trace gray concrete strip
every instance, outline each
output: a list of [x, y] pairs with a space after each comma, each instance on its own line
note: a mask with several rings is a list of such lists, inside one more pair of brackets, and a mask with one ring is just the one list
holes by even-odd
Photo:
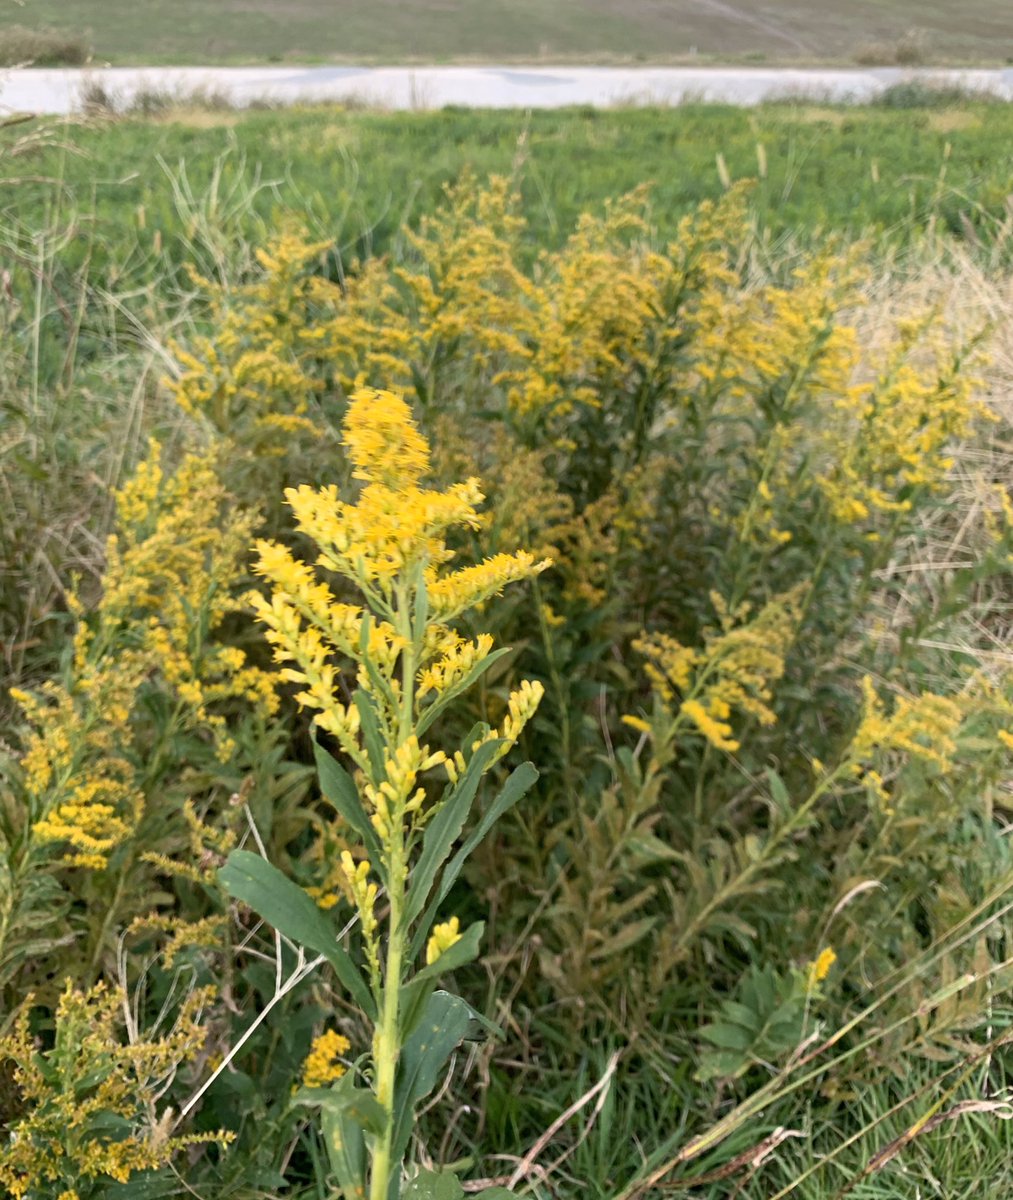
[[932, 86], [959, 86], [1013, 100], [1013, 70], [912, 68], [844, 69], [707, 68], [519, 67], [505, 65], [477, 67], [189, 67], [8, 69], [0, 72], [0, 110], [61, 114], [77, 112], [87, 87], [99, 84], [118, 104], [127, 105], [142, 91], [166, 92], [182, 98], [202, 92], [219, 95], [240, 107], [260, 100], [280, 104], [327, 101], [360, 103], [395, 110], [431, 109], [451, 105], [487, 108], [548, 108], [575, 105], [671, 105], [693, 100], [749, 106], [774, 98], [799, 97], [838, 102], [870, 100], [896, 82], [915, 81]]

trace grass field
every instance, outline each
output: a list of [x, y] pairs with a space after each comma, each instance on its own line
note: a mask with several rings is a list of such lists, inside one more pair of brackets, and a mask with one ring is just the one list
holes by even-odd
[[1013, 37], [1006, 0], [928, 0], [850, 0], [816, 4], [798, 0], [626, 0], [621, 6], [605, 0], [515, 0], [507, 6], [481, 0], [312, 0], [177, 0], [172, 5], [151, 0], [0, 0], [0, 27], [50, 28], [87, 36], [97, 59], [119, 62], [186, 62], [356, 59], [374, 61], [489, 59], [679, 60], [695, 56], [717, 60], [918, 62], [923, 61], [1003, 61], [1013, 54]]
[[[723, 179], [755, 178], [753, 210], [763, 236], [807, 241], [831, 232], [851, 237], [871, 231], [894, 245], [912, 244], [929, 228], [944, 229], [989, 247], [1004, 238], [1013, 155], [1013, 109], [1000, 105], [954, 109], [839, 109], [774, 105], [749, 112], [715, 106], [689, 106], [669, 111], [490, 113], [451, 111], [393, 115], [324, 109], [283, 112], [174, 112], [155, 122], [133, 119], [60, 129], [56, 144], [33, 161], [29, 181], [17, 190], [16, 220], [41, 222], [55, 200], [49, 180], [60, 180], [59, 204], [83, 215], [82, 235], [63, 257], [64, 264], [88, 253], [94, 266], [141, 284], [158, 278], [193, 252], [187, 228], [200, 214], [226, 222], [236, 238], [254, 235], [281, 210], [324, 236], [338, 236], [347, 257], [388, 249], [400, 225], [433, 208], [443, 186], [468, 167], [481, 176], [518, 170], [533, 244], [558, 245], [579, 212], [647, 181], [652, 187], [652, 218], [665, 237], [693, 204], [724, 191]], [[0, 158], [0, 169], [9, 180], [26, 174], [23, 160]]]

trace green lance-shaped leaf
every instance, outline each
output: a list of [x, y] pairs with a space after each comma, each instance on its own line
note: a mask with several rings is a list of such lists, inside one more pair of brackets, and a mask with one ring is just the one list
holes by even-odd
[[412, 620], [412, 637], [414, 642], [419, 645], [423, 643], [428, 622], [429, 614], [429, 604], [425, 578], [425, 565], [420, 561], [415, 564], [411, 570], [408, 580], [409, 593], [414, 596]]
[[324, 956], [334, 969], [340, 981], [363, 1011], [375, 1019], [376, 1010], [370, 990], [348, 954], [338, 943], [332, 925], [307, 893], [275, 867], [257, 854], [235, 849], [218, 873], [219, 880], [230, 894], [250, 907], [283, 935], [295, 943]]
[[476, 922], [467, 929], [454, 944], [444, 951], [434, 963], [422, 969], [407, 983], [401, 988], [399, 1003], [401, 1039], [406, 1039], [413, 1032], [422, 1016], [427, 1002], [439, 977], [472, 961], [478, 956], [481, 937], [484, 931], [484, 922]]
[[385, 777], [385, 767], [386, 759], [379, 721], [373, 699], [361, 686], [354, 694], [354, 702], [359, 713], [361, 729], [373, 776], [373, 781], [377, 786]]
[[314, 753], [322, 792], [342, 818], [362, 841], [370, 863], [386, 886], [387, 881], [379, 839], [362, 804], [358, 791], [351, 776], [331, 755], [318, 744], [314, 742]]
[[453, 1172], [445, 1171], [421, 1170], [407, 1185], [402, 1195], [403, 1200], [462, 1200], [465, 1194], [459, 1179]]
[[342, 1076], [335, 1085], [326, 1087], [302, 1087], [293, 1096], [290, 1102], [291, 1106], [317, 1106], [339, 1110], [366, 1132], [375, 1135], [381, 1135], [386, 1125], [386, 1112], [371, 1092], [347, 1082], [351, 1077], [347, 1074]]
[[439, 868], [444, 864], [469, 815], [481, 779], [503, 745], [502, 739], [495, 739], [480, 746], [473, 755], [465, 770], [427, 825], [418, 862], [412, 872], [406, 901], [405, 918], [406, 926], [415, 920], [423, 910]]
[[412, 959], [417, 958], [433, 924], [439, 907], [456, 881], [467, 859], [488, 833], [491, 828], [531, 787], [538, 778], [538, 772], [530, 762], [519, 765], [511, 774], [503, 787], [481, 817], [476, 827], [446, 865], [437, 888], [414, 934], [410, 953]]
[[113, 1200], [157, 1200], [178, 1193], [178, 1182], [174, 1177], [166, 1173], [145, 1172], [134, 1176], [124, 1183], [112, 1183], [105, 1187], [102, 1194]]
[[421, 1019], [402, 1049], [395, 1090], [393, 1117], [392, 1162], [400, 1164], [408, 1145], [413, 1127], [415, 1106], [434, 1089], [451, 1054], [468, 1034], [473, 1015], [470, 1006], [463, 1000], [444, 991], [436, 991], [429, 998]]
[[355, 1087], [351, 1075], [347, 1074], [338, 1080], [321, 1106], [321, 1124], [331, 1169], [341, 1185], [344, 1200], [360, 1200], [365, 1194], [365, 1141], [361, 1116], [357, 1106], [361, 1098], [361, 1090]]

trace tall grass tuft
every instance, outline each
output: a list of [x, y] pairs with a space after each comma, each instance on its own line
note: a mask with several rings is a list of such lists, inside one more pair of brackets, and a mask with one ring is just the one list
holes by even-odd
[[0, 66], [11, 67], [83, 66], [91, 60], [92, 50], [89, 37], [84, 34], [52, 29], [34, 29], [14, 24], [0, 30]]

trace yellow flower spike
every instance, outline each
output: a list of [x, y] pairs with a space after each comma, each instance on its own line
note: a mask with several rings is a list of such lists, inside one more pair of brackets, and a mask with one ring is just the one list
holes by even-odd
[[[375, 1002], [371, 1075], [373, 1096], [388, 1117], [393, 1111], [401, 1032], [400, 1005], [406, 973], [415, 895], [410, 886], [424, 850], [420, 833], [443, 800], [431, 803], [421, 774], [442, 765], [453, 785], [468, 767], [461, 750], [432, 749], [418, 739], [448, 700], [493, 651], [492, 638], [483, 634], [468, 642], [449, 623], [514, 582], [530, 578], [549, 567], [549, 559], [520, 550], [452, 571], [445, 567], [456, 555], [447, 542], [453, 529], [479, 529], [482, 494], [475, 478], [439, 491], [420, 486], [429, 464], [429, 446], [414, 425], [408, 404], [391, 392], [356, 390], [344, 422], [344, 441], [357, 478], [364, 484], [354, 502], [343, 500], [335, 487], [294, 487], [285, 492], [297, 529], [317, 546], [313, 565], [297, 561], [283, 545], [259, 542], [257, 572], [272, 584], [271, 595], [250, 601], [264, 627], [282, 678], [298, 687], [296, 701], [314, 711], [313, 722], [334, 736], [358, 769], [354, 782], [373, 832], [363, 831], [386, 901], [379, 919], [375, 911], [379, 893], [371, 865], [343, 849], [339, 861], [344, 887], [335, 889], [329, 876], [315, 891], [326, 904], [347, 888], [358, 912], [370, 988]], [[510, 694], [500, 730], [489, 734], [497, 749], [481, 761], [487, 771], [520, 735], [544, 694], [541, 683], [526, 681]], [[385, 1197], [394, 1163], [391, 1118], [372, 1146], [371, 1196]], [[335, 572], [356, 586], [365, 602], [361, 610], [342, 604], [318, 575], [318, 569]], [[434, 928], [425, 951], [432, 964], [461, 938], [457, 917]]]
[[427, 589], [433, 614], [441, 619], [449, 619], [482, 603], [493, 595], [498, 594], [511, 583], [537, 575], [552, 565], [549, 559], [536, 561], [534, 555], [519, 550], [516, 554], [499, 554], [474, 566], [464, 568], [445, 576], [439, 577], [433, 574], [427, 578]]
[[429, 446], [415, 426], [409, 406], [402, 398], [390, 392], [363, 388], [352, 395], [345, 419], [343, 443], [354, 466], [353, 477], [371, 483], [379, 483], [396, 490], [412, 487], [429, 469]]
[[806, 990], [811, 993], [828, 975], [837, 958], [836, 952], [830, 947], [826, 947], [820, 953], [816, 959], [808, 965]]
[[621, 718], [621, 722], [625, 725], [641, 733], [649, 735], [652, 731], [650, 724], [642, 718], [629, 714], [624, 714]]
[[492, 650], [493, 640], [490, 635], [483, 634], [470, 643], [459, 641], [438, 660], [426, 668], [419, 677], [419, 694], [423, 696], [431, 692], [439, 694], [447, 691], [463, 678], [487, 657]]
[[911, 699], [901, 696], [896, 698], [892, 714], [888, 713], [870, 677], [866, 675], [862, 680], [863, 702], [862, 719], [851, 745], [850, 755], [859, 763], [871, 761], [877, 753], [905, 752], [945, 772], [951, 768], [957, 747], [955, 739], [963, 718], [960, 706], [949, 698], [929, 693]]
[[449, 949], [460, 940], [459, 920], [455, 915], [449, 921], [435, 925], [426, 947], [426, 965], [432, 965]]
[[544, 695], [544, 687], [540, 682], [526, 680], [521, 683], [520, 688], [511, 693], [508, 700], [508, 714], [498, 734], [512, 743], [516, 742], [528, 721], [532, 718]]
[[732, 753], [739, 751], [740, 743], [732, 737], [732, 727], [726, 722], [715, 718], [698, 700], [690, 699], [683, 702], [679, 711], [687, 716], [704, 736], [715, 748]]
[[[369, 880], [371, 865], [367, 859], [356, 864], [350, 852], [346, 850], [340, 854], [341, 870], [352, 894], [360, 918], [361, 926], [367, 957], [373, 977], [377, 979], [379, 970], [379, 949], [376, 936], [377, 924], [375, 913], [375, 905], [378, 894], [378, 886]], [[385, 836], [378, 830], [381, 837]]]

